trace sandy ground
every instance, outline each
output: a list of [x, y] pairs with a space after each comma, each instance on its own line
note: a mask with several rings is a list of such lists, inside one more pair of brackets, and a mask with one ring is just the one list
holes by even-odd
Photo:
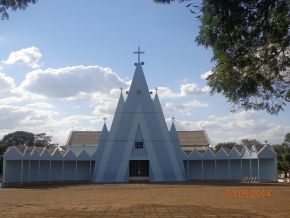
[[171, 185], [149, 184], [117, 184], [112, 185], [85, 185], [63, 186], [53, 186], [26, 188], [0, 188], [0, 217], [103, 217], [192, 217], [290, 217], [290, 185], [243, 185], [217, 184], [179, 184]]

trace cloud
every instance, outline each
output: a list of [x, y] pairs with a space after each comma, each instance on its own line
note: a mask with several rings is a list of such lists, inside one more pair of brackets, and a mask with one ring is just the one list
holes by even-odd
[[30, 67], [34, 69], [39, 68], [39, 62], [42, 58], [42, 55], [38, 48], [34, 47], [28, 47], [30, 48], [25, 48], [17, 51], [11, 52], [7, 60], [1, 61], [5, 64], [22, 64]]
[[173, 91], [168, 87], [158, 87], [158, 93], [159, 97], [164, 98], [175, 98], [184, 97], [192, 95], [200, 95], [205, 94], [210, 92], [210, 88], [207, 86], [205, 86], [201, 88], [196, 84], [194, 83], [186, 83], [188, 84], [183, 84], [180, 86], [180, 90], [179, 92], [175, 92]]
[[0, 93], [7, 92], [7, 91], [11, 91], [15, 86], [15, 84], [13, 78], [10, 77], [5, 75], [5, 74], [0, 72]]
[[[290, 131], [290, 125], [287, 126], [271, 122], [259, 116], [256, 112], [252, 111], [247, 112], [243, 111], [238, 113], [232, 113], [228, 115], [224, 116], [218, 116], [212, 115], [204, 120], [200, 120], [195, 122], [186, 120], [175, 120], [176, 126], [178, 130], [194, 130], [205, 129], [208, 133], [210, 139], [216, 143], [221, 142], [233, 141], [238, 142], [242, 139], [247, 138], [261, 140], [259, 141], [263, 142], [267, 140], [271, 143], [281, 143], [285, 134]], [[169, 124], [169, 119], [167, 119], [167, 120]]]
[[[174, 93], [169, 87], [158, 87], [158, 96], [161, 98], [170, 98], [179, 97], [179, 94], [178, 93]], [[154, 90], [150, 90], [154, 92], [156, 91]]]
[[164, 109], [167, 113], [172, 113], [176, 111], [180, 113], [184, 114], [188, 116], [192, 115], [193, 110], [196, 108], [204, 107], [208, 107], [208, 104], [196, 100], [192, 100], [192, 101], [187, 102], [177, 105], [179, 104], [167, 103], [165, 104]]
[[214, 72], [210, 71], [208, 71], [206, 72], [202, 74], [201, 74], [200, 78], [201, 76], [201, 79], [206, 80], [208, 76], [212, 74]]
[[123, 86], [124, 87], [128, 87], [128, 82], [121, 78], [109, 68], [105, 68], [98, 66], [85, 66], [81, 65], [79, 66], [75, 66], [60, 68], [55, 69], [51, 68], [44, 70], [38, 69], [31, 72], [26, 75], [26, 79], [21, 83], [20, 87], [23, 89], [32, 93], [48, 97], [59, 98], [70, 98], [78, 96], [84, 96], [89, 93], [93, 93], [97, 92], [102, 93], [108, 93], [114, 88]]
[[190, 83], [186, 84], [182, 84], [180, 88], [180, 94], [181, 96], [198, 95], [204, 94], [208, 93], [210, 89], [206, 86], [202, 88], [198, 87], [198, 85], [194, 83]]

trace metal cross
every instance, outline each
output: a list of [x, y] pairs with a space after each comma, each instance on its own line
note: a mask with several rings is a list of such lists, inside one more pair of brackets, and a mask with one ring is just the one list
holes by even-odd
[[158, 91], [158, 90], [157, 86], [155, 89], [156, 95]]
[[134, 54], [138, 54], [138, 64], [140, 64], [140, 55], [146, 53], [140, 50], [140, 46], [138, 46], [138, 51], [133, 52]]
[[122, 94], [123, 87], [120, 88]]
[[104, 120], [104, 124], [106, 124], [106, 122], [107, 118], [105, 117], [102, 119]]

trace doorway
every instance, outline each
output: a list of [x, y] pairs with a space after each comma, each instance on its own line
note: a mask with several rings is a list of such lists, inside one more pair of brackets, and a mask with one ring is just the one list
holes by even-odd
[[149, 179], [149, 160], [130, 160], [129, 163], [129, 180], [132, 181], [148, 181]]

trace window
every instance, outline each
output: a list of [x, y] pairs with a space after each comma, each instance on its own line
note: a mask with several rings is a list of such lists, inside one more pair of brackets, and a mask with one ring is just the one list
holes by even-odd
[[140, 141], [136, 141], [135, 144], [135, 149], [143, 149], [144, 145], [144, 143]]

